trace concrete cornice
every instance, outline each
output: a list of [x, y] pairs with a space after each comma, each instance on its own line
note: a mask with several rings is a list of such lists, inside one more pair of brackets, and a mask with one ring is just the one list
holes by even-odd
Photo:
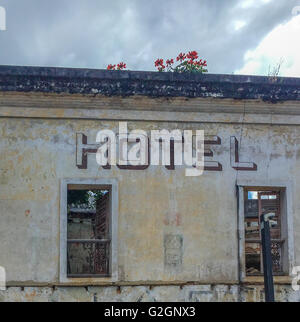
[[292, 78], [232, 75], [211, 74], [169, 73], [134, 71], [113, 71], [89, 69], [38, 67], [14, 66], [0, 66], [0, 91], [32, 92], [103, 95], [112, 97], [128, 97], [136, 95], [155, 98], [159, 97], [164, 98], [180, 97], [195, 98], [205, 98], [209, 97], [223, 99], [230, 98], [268, 101], [274, 103], [282, 101], [300, 101], [300, 78]]
[[271, 124], [300, 125], [300, 105], [298, 101], [294, 101], [282, 102], [277, 104], [267, 103], [260, 100], [243, 100], [225, 99], [221, 100], [210, 98], [158, 98], [154, 99], [142, 96], [136, 96], [124, 98], [118, 97], [112, 97], [75, 94], [58, 94], [7, 92], [0, 92], [0, 117], [75, 119], [144, 121], [167, 122], [197, 122], [220, 123], [240, 123]]

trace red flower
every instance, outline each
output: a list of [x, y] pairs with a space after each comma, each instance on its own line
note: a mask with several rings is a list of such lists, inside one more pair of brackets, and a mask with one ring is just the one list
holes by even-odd
[[158, 67], [158, 71], [160, 72], [164, 71], [165, 67], [165, 65], [160, 66], [162, 67]]
[[116, 65], [109, 64], [107, 67], [107, 70], [115, 70]]
[[202, 61], [202, 59], [198, 60], [200, 61], [195, 61], [194, 64], [200, 67], [202, 66], [205, 67], [207, 66], [207, 62], [206, 61]]
[[187, 55], [186, 57], [191, 60], [194, 60], [198, 58], [198, 53], [195, 51], [190, 51]]
[[181, 61], [181, 62], [186, 59], [186, 55], [184, 53], [180, 53], [176, 59], [177, 61]]
[[171, 66], [174, 62], [174, 60], [172, 59], [169, 60], [169, 58], [166, 62], [167, 67], [168, 66]]
[[117, 66], [117, 69], [120, 70], [125, 69], [126, 68], [126, 64], [124, 62], [120, 62]]
[[163, 59], [158, 59], [155, 61], [155, 65], [158, 69], [158, 71], [163, 71], [165, 68], [165, 66], [163, 62]]
[[155, 62], [155, 67], [157, 67], [161, 66], [162, 68], [163, 64], [163, 59], [157, 59]]

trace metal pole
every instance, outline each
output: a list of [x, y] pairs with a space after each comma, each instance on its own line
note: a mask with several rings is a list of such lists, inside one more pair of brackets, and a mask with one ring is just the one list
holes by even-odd
[[274, 295], [274, 285], [273, 281], [272, 262], [271, 250], [270, 229], [270, 223], [269, 219], [275, 215], [273, 214], [265, 214], [261, 216], [260, 220], [261, 224], [261, 232], [262, 242], [263, 262], [264, 274], [265, 296], [265, 301], [268, 302], [275, 302]]

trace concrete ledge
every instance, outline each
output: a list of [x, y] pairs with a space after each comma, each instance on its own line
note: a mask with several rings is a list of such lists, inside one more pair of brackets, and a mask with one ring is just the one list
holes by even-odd
[[74, 119], [120, 121], [176, 122], [203, 123], [267, 124], [288, 125], [300, 125], [300, 110], [298, 101], [293, 101], [283, 102], [276, 104], [265, 103], [260, 100], [244, 100], [224, 99], [220, 100], [211, 98], [185, 98], [181, 97], [173, 98], [150, 98], [136, 95], [135, 96], [123, 98], [119, 97], [107, 97], [99, 94], [95, 97], [91, 95], [73, 94], [38, 93], [24, 93], [12, 91], [13, 92], [0, 92], [0, 118], [29, 118], [52, 119]]
[[34, 92], [53, 93], [87, 94], [111, 96], [120, 96], [125, 97], [135, 95], [141, 95], [151, 97], [188, 97], [190, 98], [203, 97], [245, 99], [258, 99], [275, 103], [279, 101], [300, 100], [300, 78], [291, 78], [232, 75], [212, 74], [203, 74], [203, 75], [184, 73], [185, 74], [135, 71], [114, 71], [87, 69], [40, 67], [10, 66], [0, 66], [0, 91]]

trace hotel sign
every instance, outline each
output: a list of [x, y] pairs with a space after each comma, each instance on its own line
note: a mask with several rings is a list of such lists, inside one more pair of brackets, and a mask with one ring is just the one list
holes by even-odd
[[[205, 171], [223, 171], [223, 166], [219, 161], [215, 160], [214, 161], [205, 159], [205, 157], [214, 158], [214, 154], [210, 147], [214, 145], [221, 145], [223, 140], [218, 136], [205, 136], [203, 131], [188, 131], [174, 130], [171, 132], [166, 130], [156, 131], [151, 131], [151, 137], [145, 131], [137, 130], [127, 133], [127, 122], [121, 122], [119, 126], [119, 131], [116, 135], [113, 131], [107, 130], [98, 132], [95, 144], [88, 141], [87, 135], [83, 133], [76, 133], [76, 165], [78, 169], [88, 169], [88, 154], [96, 154], [97, 163], [104, 169], [111, 169], [111, 166], [115, 166], [122, 170], [145, 170], [151, 165], [163, 165], [169, 170], [175, 170], [177, 165], [181, 165], [185, 164], [188, 167], [198, 169], [198, 172], [187, 176], [200, 175], [200, 170]], [[251, 161], [240, 160], [239, 149], [239, 140], [234, 136], [230, 136], [230, 163], [232, 168], [238, 171], [257, 171], [257, 164]]]

